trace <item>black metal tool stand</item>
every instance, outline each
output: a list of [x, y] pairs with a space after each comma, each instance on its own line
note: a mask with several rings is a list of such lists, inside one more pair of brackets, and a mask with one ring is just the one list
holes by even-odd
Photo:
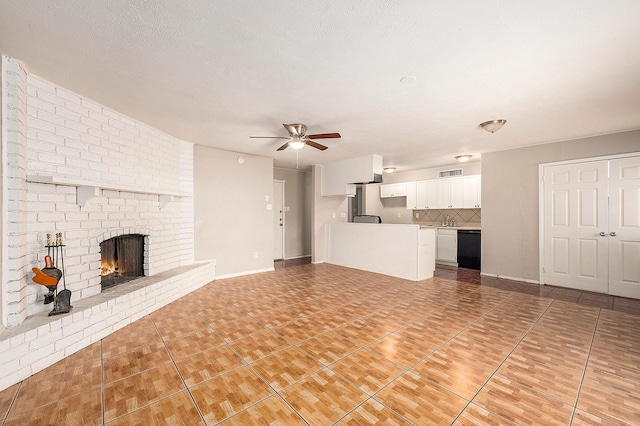
[[[52, 311], [48, 315], [50, 316], [67, 313], [73, 308], [70, 304], [71, 291], [66, 288], [66, 286], [63, 250], [65, 246], [62, 241], [62, 233], [56, 233], [56, 242], [52, 244], [47, 233], [47, 244], [45, 245], [49, 257], [50, 255], [54, 265], [59, 264], [60, 268], [59, 268], [62, 273], [54, 292], [53, 299], [54, 306]], [[63, 285], [63, 290], [57, 291], [61, 281]]]

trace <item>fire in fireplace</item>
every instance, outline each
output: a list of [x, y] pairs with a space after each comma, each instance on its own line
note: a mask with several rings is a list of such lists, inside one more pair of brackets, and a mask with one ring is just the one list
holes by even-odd
[[130, 234], [115, 237], [104, 241], [100, 243], [101, 259], [101, 284], [102, 290], [134, 279], [138, 277], [144, 276], [144, 235], [138, 234]]

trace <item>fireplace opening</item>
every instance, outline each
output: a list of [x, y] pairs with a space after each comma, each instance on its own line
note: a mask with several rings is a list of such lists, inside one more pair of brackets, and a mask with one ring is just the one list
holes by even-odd
[[129, 234], [111, 238], [100, 243], [101, 261], [101, 286], [102, 290], [130, 281], [138, 277], [144, 276], [144, 235], [138, 234]]

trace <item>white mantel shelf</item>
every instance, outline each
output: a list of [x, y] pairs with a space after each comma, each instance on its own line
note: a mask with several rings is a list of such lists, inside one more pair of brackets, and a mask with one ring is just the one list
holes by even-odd
[[77, 187], [76, 191], [77, 205], [84, 206], [88, 200], [96, 196], [99, 196], [102, 189], [123, 192], [143, 194], [157, 195], [161, 209], [165, 207], [167, 203], [173, 201], [173, 197], [192, 197], [194, 193], [178, 192], [136, 187], [136, 186], [115, 184], [58, 176], [28, 175], [26, 181], [34, 183], [73, 186]]

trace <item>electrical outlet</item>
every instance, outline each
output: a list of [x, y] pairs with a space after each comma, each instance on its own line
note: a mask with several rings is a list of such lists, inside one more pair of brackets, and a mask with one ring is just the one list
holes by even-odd
[[419, 219], [419, 214], [417, 211], [415, 214], [415, 218], [418, 219]]
[[257, 251], [253, 253], [253, 258], [256, 259], [258, 258], [258, 254], [259, 254]]
[[341, 214], [341, 218], [346, 218], [346, 213], [342, 212]]
[[402, 216], [400, 212], [398, 212], [397, 215], [398, 218], [402, 218], [400, 217]]

